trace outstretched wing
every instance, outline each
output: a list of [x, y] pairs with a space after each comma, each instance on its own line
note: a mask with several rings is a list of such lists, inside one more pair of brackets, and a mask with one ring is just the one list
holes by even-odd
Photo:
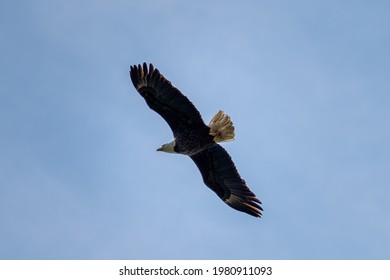
[[194, 155], [190, 156], [200, 170], [205, 184], [212, 190], [227, 204], [236, 210], [244, 212], [256, 217], [261, 217], [262, 213], [261, 202], [247, 186], [244, 180], [240, 176], [231, 158], [227, 152], [222, 146], [216, 144]]
[[199, 112], [187, 97], [185, 96], [176, 88], [150, 63], [149, 68], [145, 62], [143, 66], [139, 65], [130, 66], [130, 76], [133, 84], [137, 90], [146, 101], [149, 107], [163, 117], [174, 133], [185, 127], [190, 128], [193, 126], [205, 125]]

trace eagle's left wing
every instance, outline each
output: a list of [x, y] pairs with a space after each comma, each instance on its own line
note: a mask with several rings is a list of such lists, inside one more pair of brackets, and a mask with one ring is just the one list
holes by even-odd
[[224, 148], [218, 144], [216, 144], [194, 155], [190, 156], [200, 170], [205, 184], [212, 190], [227, 204], [236, 210], [241, 211], [256, 217], [261, 217], [262, 213], [261, 202], [247, 186], [245, 181], [240, 176], [230, 156]]

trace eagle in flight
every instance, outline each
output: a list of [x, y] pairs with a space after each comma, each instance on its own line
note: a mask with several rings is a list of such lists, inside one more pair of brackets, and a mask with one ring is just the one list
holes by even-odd
[[230, 156], [224, 148], [217, 143], [234, 140], [235, 135], [233, 123], [228, 115], [221, 111], [217, 112], [208, 125], [205, 124], [199, 112], [190, 100], [176, 88], [151, 64], [142, 63], [144, 65], [135, 65], [130, 67], [130, 75], [133, 85], [146, 102], [149, 107], [160, 115], [168, 124], [173, 132], [174, 140], [161, 146], [157, 151], [182, 154], [189, 156], [196, 164], [206, 185], [217, 194], [219, 198], [232, 208], [246, 213], [255, 217], [261, 217], [262, 211], [261, 202], [247, 186], [245, 181], [241, 178]]

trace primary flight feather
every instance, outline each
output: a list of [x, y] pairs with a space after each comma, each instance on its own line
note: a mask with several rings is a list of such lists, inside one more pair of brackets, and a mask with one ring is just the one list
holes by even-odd
[[218, 142], [230, 141], [234, 140], [234, 127], [229, 116], [220, 111], [213, 117], [208, 126], [204, 122], [199, 112], [189, 99], [185, 96], [176, 88], [151, 64], [148, 67], [146, 63], [142, 65], [135, 65], [130, 67], [130, 74], [131, 80], [135, 88], [145, 100], [149, 107], [163, 117], [170, 127], [175, 139], [171, 142], [163, 145], [156, 150], [171, 153], [177, 153], [187, 155], [194, 161], [201, 173], [204, 183], [220, 197], [226, 204], [235, 209], [249, 214], [256, 217], [261, 217], [262, 213], [261, 202], [247, 186], [245, 181], [241, 178], [231, 158], [227, 152]]

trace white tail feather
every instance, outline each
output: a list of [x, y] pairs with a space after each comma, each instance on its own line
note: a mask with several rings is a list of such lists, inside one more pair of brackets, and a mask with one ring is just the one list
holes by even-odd
[[235, 136], [234, 127], [230, 117], [222, 111], [220, 109], [216, 114], [211, 120], [209, 124], [210, 129], [210, 133], [209, 134], [213, 136], [215, 142], [218, 142], [233, 141]]

